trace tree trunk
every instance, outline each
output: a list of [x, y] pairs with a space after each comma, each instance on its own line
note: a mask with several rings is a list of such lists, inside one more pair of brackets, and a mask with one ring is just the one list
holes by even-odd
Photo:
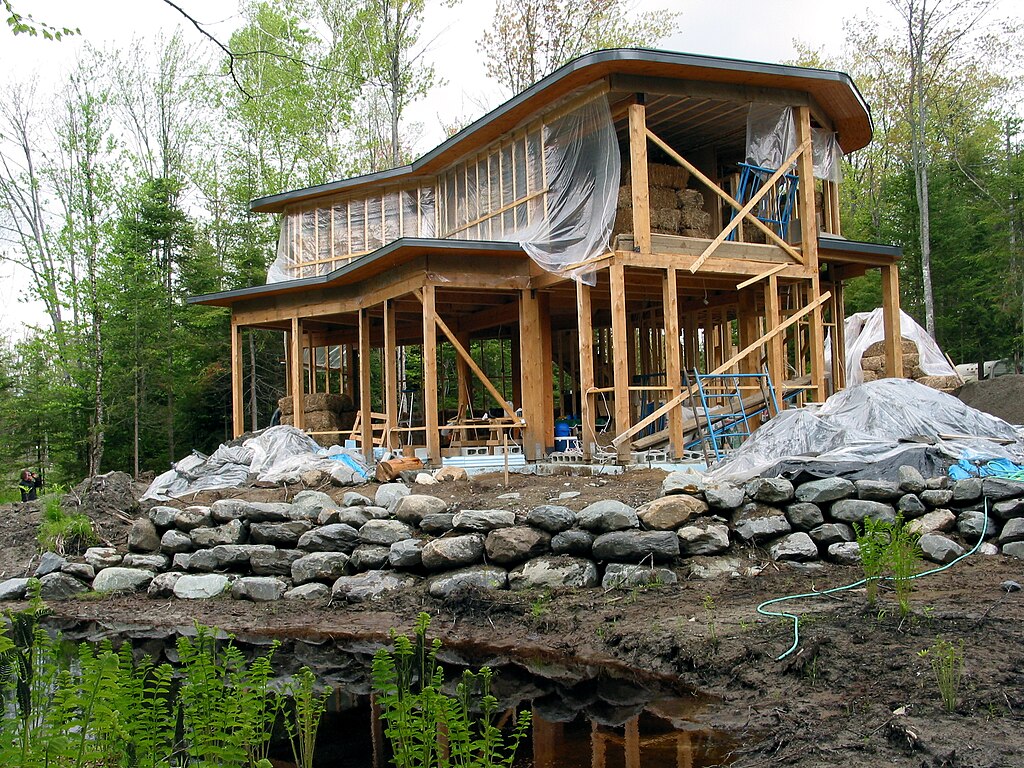
[[255, 331], [250, 329], [248, 334], [249, 338], [250, 372], [250, 412], [251, 430], [254, 432], [258, 430], [258, 412], [257, 389], [256, 364], [256, 358]]

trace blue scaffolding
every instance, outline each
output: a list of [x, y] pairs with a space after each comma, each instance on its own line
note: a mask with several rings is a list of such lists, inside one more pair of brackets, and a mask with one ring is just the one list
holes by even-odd
[[[778, 413], [779, 408], [774, 384], [766, 371], [759, 373], [719, 374], [702, 374], [695, 368], [692, 373], [692, 381], [684, 382], [689, 386], [696, 386], [704, 421], [700, 438], [693, 446], [700, 444], [706, 449], [705, 454], [710, 458], [711, 452], [718, 461], [723, 459], [728, 451], [739, 446], [752, 432], [751, 423], [758, 417], [763, 415], [770, 416]], [[758, 399], [744, 396], [744, 392], [759, 391], [762, 396]], [[757, 404], [752, 406], [748, 405], [752, 398]]]

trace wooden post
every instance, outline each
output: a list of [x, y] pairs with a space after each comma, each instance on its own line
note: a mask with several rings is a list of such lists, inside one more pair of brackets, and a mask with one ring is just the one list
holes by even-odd
[[899, 286], [899, 278], [897, 265], [891, 264], [881, 267], [884, 338], [887, 377], [902, 378], [904, 375], [902, 353]]
[[599, 726], [596, 721], [591, 721], [591, 748], [592, 752], [591, 761], [591, 768], [606, 768], [607, 760], [607, 741]]
[[644, 104], [631, 104], [628, 113], [630, 152], [630, 164], [634, 245], [635, 249], [641, 253], [651, 253], [650, 203], [647, 158], [647, 138], [645, 108]]
[[244, 433], [243, 373], [242, 334], [242, 328], [232, 323], [231, 328], [231, 373], [232, 407], [233, 437], [237, 437]]
[[544, 459], [548, 445], [553, 445], [553, 426], [550, 342], [550, 326], [549, 297], [534, 290], [520, 291], [519, 320], [519, 338], [523, 418], [527, 421], [523, 433], [523, 446], [526, 459], [533, 461]]
[[423, 401], [427, 452], [431, 463], [440, 466], [442, 461], [441, 455], [438, 410], [437, 347], [435, 296], [435, 286], [427, 284], [422, 289], [423, 301]]
[[594, 368], [593, 323], [590, 286], [577, 281], [576, 286], [578, 326], [579, 380], [580, 398], [581, 436], [582, 448], [585, 460], [590, 460], [596, 438], [595, 419], [593, 407], [593, 395], [589, 392], [594, 386]]
[[842, 279], [836, 279], [832, 290], [834, 298], [834, 307], [836, 350], [833, 359], [833, 384], [836, 391], [846, 388], [846, 374], [847, 376], [845, 353], [846, 346], [845, 333], [845, 307], [844, 284]]
[[386, 300], [384, 304], [384, 315], [383, 352], [382, 356], [383, 374], [385, 425], [385, 438], [384, 445], [389, 450], [394, 450], [398, 445], [397, 434], [393, 431], [398, 425], [398, 392], [396, 318], [395, 304], [393, 300]]
[[624, 731], [624, 759], [625, 768], [640, 768], [640, 747], [639, 716], [635, 716], [625, 722]]
[[[461, 355], [456, 354], [457, 389], [458, 399], [457, 413], [460, 420], [464, 418], [470, 409], [471, 399], [471, 372], [467, 360]], [[467, 353], [471, 352], [471, 342], [469, 333], [458, 333], [456, 336], [458, 343]]]
[[290, 345], [290, 363], [289, 370], [291, 385], [291, 392], [293, 403], [293, 425], [302, 431], [305, 427], [304, 408], [304, 391], [303, 358], [304, 334], [302, 322], [298, 317], [292, 317], [291, 322]]
[[[760, 336], [758, 329], [758, 315], [756, 307], [756, 297], [753, 288], [739, 291], [738, 309], [739, 347], [745, 348]], [[759, 373], [760, 351], [750, 354], [740, 362], [740, 373]]]
[[373, 441], [371, 371], [372, 358], [370, 336], [370, 320], [367, 308], [361, 308], [358, 313], [359, 351], [359, 402], [360, 424], [360, 443], [363, 454], [368, 464], [373, 466]]
[[[613, 358], [613, 375], [615, 430], [617, 434], [622, 434], [630, 428], [629, 376], [627, 346], [629, 342], [626, 311], [625, 279], [624, 268], [621, 264], [612, 264], [609, 269], [610, 279]], [[618, 461], [625, 463], [630, 459], [631, 445], [627, 440], [617, 445]]]
[[[796, 123], [797, 143], [809, 145], [797, 160], [799, 213], [801, 228], [801, 245], [805, 266], [810, 276], [810, 290], [809, 301], [813, 302], [820, 296], [817, 219], [815, 207], [815, 184], [813, 168], [813, 154], [810, 150], [811, 131], [809, 106], [796, 107]], [[818, 402], [825, 400], [824, 369], [824, 336], [822, 311], [820, 306], [810, 313], [808, 325], [811, 381]]]
[[[767, 344], [767, 366], [769, 375], [776, 390], [779, 394], [778, 400], [780, 408], [784, 406], [781, 395], [785, 378], [785, 371], [784, 340], [781, 334], [771, 337]], [[782, 321], [777, 276], [773, 275], [768, 278], [764, 291], [765, 315], [765, 333], [768, 334], [780, 325]]]
[[[678, 302], [677, 270], [669, 267], [663, 277], [663, 301], [666, 384], [669, 388], [668, 392], [670, 399], [677, 396], [681, 393], [682, 375], [680, 328]], [[679, 409], [673, 409], [668, 415], [669, 446], [674, 458], [681, 458], [684, 453], [682, 419], [682, 414]]]

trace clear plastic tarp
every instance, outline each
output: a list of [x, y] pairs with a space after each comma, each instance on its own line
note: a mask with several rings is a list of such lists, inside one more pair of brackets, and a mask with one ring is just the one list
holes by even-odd
[[[748, 113], [746, 139], [746, 162], [763, 168], [776, 169], [795, 151], [798, 146], [793, 108], [752, 103]], [[815, 177], [839, 183], [842, 177], [841, 162], [843, 155], [835, 132], [812, 127], [812, 152]]]
[[254, 479], [260, 482], [297, 482], [301, 473], [313, 470], [322, 470], [333, 476], [337, 473], [354, 483], [370, 473], [361, 455], [356, 451], [335, 446], [325, 449], [300, 430], [288, 425], [280, 425], [263, 430], [239, 445], [223, 444], [209, 457], [195, 452], [174, 464], [172, 469], [156, 477], [141, 499], [166, 500], [206, 490], [238, 487]]
[[[869, 312], [852, 314], [845, 322], [845, 358], [847, 387], [852, 387], [864, 382], [864, 372], [862, 361], [866, 351], [873, 345], [884, 340], [884, 321], [882, 309], [878, 308]], [[924, 376], [958, 376], [956, 370], [946, 358], [937, 344], [913, 318], [901, 310], [900, 315], [901, 337], [911, 341], [916, 345], [919, 357], [918, 366]], [[825, 342], [825, 374], [831, 374], [831, 343]]]
[[1024, 456], [1024, 443], [1015, 427], [1002, 420], [972, 408], [950, 395], [906, 379], [883, 379], [844, 390], [832, 396], [822, 405], [784, 411], [755, 431], [745, 443], [708, 475], [716, 481], [741, 482], [756, 476], [783, 460], [875, 462], [921, 444], [899, 442], [921, 437], [939, 440], [953, 460], [968, 455], [986, 455], [990, 458], [1002, 457], [1018, 460]]

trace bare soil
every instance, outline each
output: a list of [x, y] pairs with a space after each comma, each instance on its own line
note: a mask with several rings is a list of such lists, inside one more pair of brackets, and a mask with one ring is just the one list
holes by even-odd
[[[829, 565], [811, 571], [769, 562], [762, 551], [749, 549], [745, 556], [763, 568], [757, 576], [698, 581], [680, 580], [679, 584], [629, 592], [578, 591], [477, 593], [446, 601], [433, 600], [420, 588], [372, 605], [314, 604], [285, 601], [257, 605], [224, 598], [208, 601], [155, 601], [137, 595], [52, 603], [55, 620], [175, 627], [199, 622], [246, 636], [384, 639], [391, 627], [409, 630], [419, 610], [434, 615], [432, 630], [451, 647], [533, 655], [560, 661], [623, 665], [694, 686], [714, 696], [704, 714], [704, 725], [736, 735], [735, 766], [965, 767], [1024, 766], [1024, 592], [1004, 593], [1003, 580], [1024, 581], [1024, 562], [1000, 556], [970, 558], [947, 571], [916, 582], [912, 615], [900, 620], [893, 595], [883, 592], [876, 607], [869, 608], [862, 590], [787, 604], [787, 609], [802, 614], [800, 650], [783, 661], [776, 660], [793, 642], [791, 623], [759, 616], [755, 606], [768, 598], [840, 585], [859, 579], [859, 570]], [[604, 478], [514, 476], [506, 489], [499, 474], [478, 478], [472, 482], [434, 486], [424, 491], [476, 508], [528, 508], [570, 489], [582, 495], [565, 503], [575, 510], [598, 498], [618, 498], [636, 505], [656, 496], [663, 472], [642, 471]], [[944, 711], [928, 659], [918, 655], [939, 637], [964, 645], [964, 677], [955, 711]], [[3, 510], [0, 569], [10, 576], [22, 573], [30, 543], [15, 544], [19, 537], [33, 539], [33, 511], [16, 504]], [[297, 491], [261, 489], [247, 494], [272, 500]], [[497, 499], [509, 492], [522, 494], [519, 499]]]
[[995, 416], [1015, 425], [1024, 424], [1024, 375], [1012, 374], [991, 379], [967, 382], [956, 392], [956, 396], [963, 402], [972, 407]]

